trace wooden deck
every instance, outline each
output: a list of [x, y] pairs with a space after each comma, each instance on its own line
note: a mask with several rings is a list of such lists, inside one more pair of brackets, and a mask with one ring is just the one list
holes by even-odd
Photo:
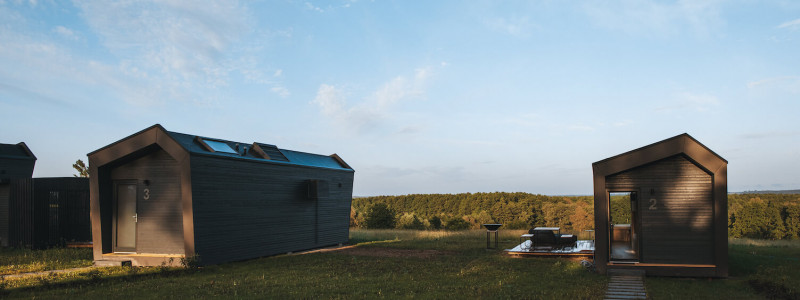
[[542, 249], [530, 249], [531, 244], [529, 240], [526, 240], [514, 248], [505, 250], [506, 254], [514, 257], [533, 256], [558, 257], [594, 257], [594, 243], [590, 240], [582, 240], [578, 241], [577, 246], [570, 248], [566, 248], [562, 250], [556, 250], [544, 248]]

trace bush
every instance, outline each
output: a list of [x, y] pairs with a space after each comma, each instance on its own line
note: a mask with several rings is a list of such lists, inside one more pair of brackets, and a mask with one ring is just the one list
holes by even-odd
[[364, 227], [368, 229], [388, 229], [395, 228], [396, 223], [395, 212], [384, 203], [376, 203], [370, 207], [367, 211], [364, 222]]
[[442, 220], [438, 216], [434, 216], [428, 220], [430, 225], [429, 228], [432, 229], [439, 230], [437, 229], [442, 229]]
[[456, 217], [447, 221], [445, 228], [448, 230], [464, 230], [469, 229], [472, 225], [468, 222], [464, 220], [461, 218]]
[[401, 229], [405, 229], [424, 230], [426, 226], [418, 219], [414, 213], [404, 213], [397, 222], [397, 228]]

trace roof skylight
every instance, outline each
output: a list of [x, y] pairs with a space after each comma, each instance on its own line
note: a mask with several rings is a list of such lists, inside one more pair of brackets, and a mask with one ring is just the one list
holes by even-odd
[[237, 154], [237, 152], [232, 149], [227, 143], [216, 141], [204, 139], [202, 141], [211, 148], [215, 152], [221, 152], [226, 153]]

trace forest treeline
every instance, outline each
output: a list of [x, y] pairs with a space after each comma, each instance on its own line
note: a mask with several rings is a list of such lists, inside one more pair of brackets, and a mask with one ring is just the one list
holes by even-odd
[[[578, 232], [594, 229], [593, 196], [548, 196], [536, 194], [522, 193], [493, 192], [488, 193], [436, 194], [417, 194], [397, 196], [381, 196], [353, 198], [350, 220], [351, 227], [368, 228], [445, 229], [455, 229], [480, 228], [481, 224], [494, 223], [502, 223], [506, 229], [526, 229], [539, 226], [557, 226], [568, 232]], [[728, 199], [728, 214], [729, 236], [734, 237], [764, 238], [771, 239], [797, 239], [800, 235], [800, 194], [729, 194]], [[630, 219], [629, 196], [616, 195], [611, 198], [612, 218], [622, 223]]]

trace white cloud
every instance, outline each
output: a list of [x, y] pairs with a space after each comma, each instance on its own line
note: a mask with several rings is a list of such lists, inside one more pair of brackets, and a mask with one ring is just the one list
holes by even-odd
[[309, 10], [311, 10], [319, 12], [324, 12], [324, 10], [317, 6], [316, 6], [309, 2], [305, 2], [305, 7]]
[[283, 72], [283, 70], [282, 69], [278, 69], [274, 72], [273, 77], [281, 77]]
[[716, 96], [707, 94], [684, 92], [680, 92], [673, 96], [667, 105], [660, 106], [655, 110], [669, 112], [690, 110], [688, 111], [704, 112], [709, 111], [722, 103]]
[[496, 31], [513, 36], [518, 37], [526, 37], [530, 36], [532, 30], [535, 26], [530, 23], [527, 17], [520, 17], [505, 18], [501, 17], [499, 18], [490, 19], [483, 22], [488, 26], [488, 27]]
[[74, 31], [67, 28], [63, 26], [56, 26], [52, 31], [57, 33], [63, 37], [72, 40], [78, 40], [79, 38], [77, 34]]
[[[354, 104], [347, 104], [349, 94], [342, 88], [327, 84], [320, 85], [316, 96], [312, 103], [317, 105], [323, 114], [333, 120], [339, 125], [358, 132], [364, 131], [375, 127], [391, 117], [393, 111], [399, 103], [413, 99], [423, 98], [425, 92], [425, 88], [431, 76], [430, 68], [415, 69], [413, 77], [398, 76], [380, 86], [373, 92], [367, 95], [360, 101]], [[396, 132], [403, 132], [408, 126]]]
[[245, 7], [233, 1], [220, 1], [204, 2], [201, 6], [192, 1], [161, 1], [121, 2], [88, 1], [75, 4], [82, 10], [82, 14], [93, 33], [97, 34], [105, 47], [118, 57], [121, 66], [129, 66], [136, 69], [155, 85], [168, 92], [159, 96], [180, 100], [207, 101], [216, 89], [228, 86], [231, 74], [238, 73], [254, 82], [265, 83], [267, 77], [259, 71], [259, 60], [256, 55], [262, 45], [254, 38], [247, 38], [254, 33], [251, 16]]
[[776, 27], [780, 29], [784, 28], [788, 28], [794, 30], [800, 29], [800, 19], [796, 19], [791, 21], [785, 22]]
[[783, 76], [777, 77], [767, 78], [747, 83], [747, 87], [752, 90], [760, 89], [773, 90], [784, 90], [793, 93], [800, 93], [800, 76]]
[[274, 93], [283, 98], [287, 98], [290, 94], [289, 90], [286, 88], [282, 86], [275, 86], [270, 89], [270, 91]]
[[588, 16], [599, 25], [614, 30], [619, 30], [631, 34], [658, 35], [672, 35], [681, 33], [686, 27], [690, 31], [701, 36], [709, 35], [725, 24], [720, 15], [720, 7], [721, 1], [715, 0], [683, 0], [666, 2], [650, 0], [619, 0], [617, 1], [586, 1], [583, 7]]

